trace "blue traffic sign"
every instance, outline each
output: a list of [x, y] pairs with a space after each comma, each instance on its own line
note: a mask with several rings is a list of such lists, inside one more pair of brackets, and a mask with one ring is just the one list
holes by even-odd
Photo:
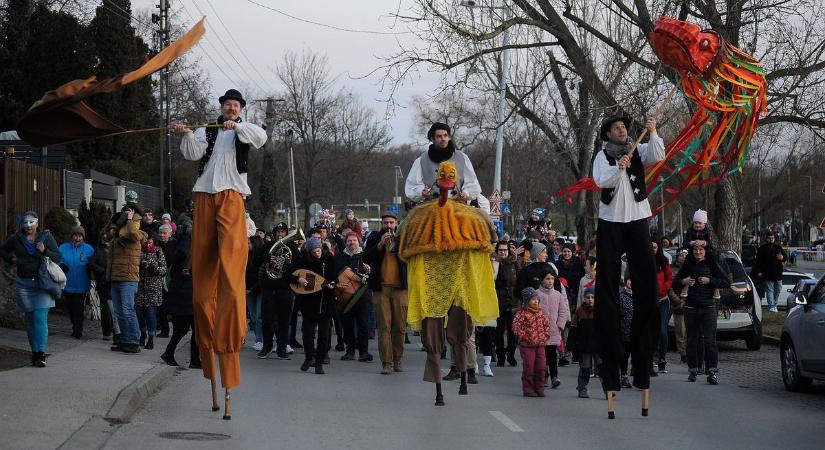
[[507, 203], [503, 203], [500, 207], [501, 213], [505, 215], [507, 215], [511, 214], [511, 206]]
[[394, 214], [398, 214], [399, 208], [397, 204], [391, 204], [389, 207], [389, 211]]
[[503, 225], [504, 225], [502, 221], [498, 220], [494, 220], [493, 222], [496, 227], [497, 231], [497, 236], [500, 238], [504, 233]]

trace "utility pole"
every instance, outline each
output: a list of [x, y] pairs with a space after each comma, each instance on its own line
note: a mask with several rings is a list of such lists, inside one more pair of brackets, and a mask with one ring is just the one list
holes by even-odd
[[[168, 198], [168, 211], [172, 210], [172, 181], [171, 172], [172, 168], [171, 149], [171, 133], [168, 129], [170, 121], [169, 86], [169, 70], [167, 66], [159, 72], [159, 93], [158, 97], [160, 124], [167, 130], [159, 136], [159, 185], [161, 208], [165, 207]], [[159, 26], [156, 39], [156, 52], [161, 51], [170, 45], [169, 0], [160, 0], [156, 6], [159, 10], [159, 14], [152, 14], [152, 23]], [[166, 186], [165, 167], [169, 169], [168, 184], [168, 190]], [[167, 164], [163, 159], [167, 158]]]

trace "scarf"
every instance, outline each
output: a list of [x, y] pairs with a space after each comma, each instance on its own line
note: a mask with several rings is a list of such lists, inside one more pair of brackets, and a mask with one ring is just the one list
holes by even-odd
[[438, 164], [451, 158], [456, 150], [455, 145], [452, 140], [450, 140], [447, 147], [443, 149], [436, 147], [435, 144], [431, 144], [428, 149], [428, 156], [434, 163]]
[[30, 255], [35, 255], [36, 251], [36, 243], [34, 242], [30, 242], [27, 237], [26, 234], [22, 234], [22, 239], [21, 239], [26, 250]]
[[528, 303], [527, 305], [527, 309], [529, 312], [534, 314], [539, 312], [541, 309], [539, 303], [533, 304]]
[[623, 156], [629, 153], [630, 149], [633, 145], [633, 141], [629, 138], [628, 138], [626, 143], [622, 144], [617, 144], [612, 141], [608, 141], [605, 145], [605, 151], [608, 155], [614, 159], [618, 160]]

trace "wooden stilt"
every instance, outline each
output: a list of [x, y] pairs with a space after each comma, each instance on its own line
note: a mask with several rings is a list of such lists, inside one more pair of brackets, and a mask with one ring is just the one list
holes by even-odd
[[218, 404], [216, 386], [216, 382], [214, 379], [210, 380], [211, 384], [212, 404], [212, 411], [218, 411], [220, 408]]
[[225, 392], [225, 408], [224, 413], [223, 420], [231, 420], [230, 408], [231, 396], [230, 389], [226, 387]]
[[648, 416], [649, 406], [649, 388], [647, 389], [643, 389], [642, 392], [642, 416]]
[[608, 412], [608, 418], [611, 419], [615, 419], [614, 404], [614, 391], [606, 391], [607, 400]]

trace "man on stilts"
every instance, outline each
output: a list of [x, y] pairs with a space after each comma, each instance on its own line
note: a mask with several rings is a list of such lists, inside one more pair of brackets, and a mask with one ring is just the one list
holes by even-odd
[[204, 377], [211, 380], [213, 411], [219, 410], [215, 385], [215, 353], [218, 354], [222, 386], [226, 389], [224, 419], [230, 420], [230, 389], [241, 384], [239, 356], [246, 330], [245, 270], [248, 252], [244, 198], [251, 194], [247, 181], [248, 149], [262, 147], [267, 139], [266, 132], [260, 127], [242, 120], [241, 113], [246, 103], [239, 91], [231, 89], [219, 98], [221, 113], [217, 120], [221, 127], [192, 130], [183, 125], [174, 125], [174, 131], [182, 134], [181, 151], [186, 160], [199, 160], [198, 178], [193, 188], [195, 205], [192, 246], [193, 301], [197, 338]]
[[631, 121], [628, 117], [614, 116], [604, 121], [600, 130], [600, 137], [605, 143], [604, 148], [595, 156], [592, 173], [596, 183], [601, 189], [597, 235], [597, 261], [599, 273], [596, 282], [595, 321], [601, 364], [600, 375], [608, 402], [608, 418], [614, 419], [613, 392], [620, 390], [620, 362], [624, 351], [620, 331], [619, 289], [621, 274], [621, 256], [626, 253], [629, 270], [633, 277], [634, 297], [634, 310], [631, 328], [631, 351], [633, 367], [633, 386], [643, 390], [642, 414], [647, 416], [648, 406], [649, 372], [652, 362], [652, 354], [658, 338], [659, 320], [655, 259], [651, 249], [648, 219], [652, 214], [647, 197], [644, 166], [664, 159], [664, 143], [656, 132], [656, 118], [648, 118], [646, 126], [651, 138], [648, 143], [639, 145], [633, 152], [634, 142], [627, 136]]
[[[398, 253], [407, 263], [409, 302], [407, 320], [414, 329], [421, 330], [422, 342], [427, 353], [424, 381], [436, 383], [436, 406], [444, 405], [441, 383], [440, 358], [445, 345], [444, 335], [452, 348], [461, 379], [458, 395], [467, 395], [467, 358], [466, 345], [473, 329], [473, 323], [485, 323], [498, 317], [498, 303], [493, 282], [493, 274], [489, 256], [492, 250], [492, 240], [496, 235], [490, 219], [481, 210], [467, 205], [467, 201], [481, 199], [480, 188], [469, 158], [456, 149], [451, 139], [449, 126], [435, 122], [427, 134], [433, 145], [415, 161], [406, 181], [405, 192], [410, 199], [425, 201], [410, 211], [401, 228]], [[438, 200], [430, 200], [435, 193]]]

